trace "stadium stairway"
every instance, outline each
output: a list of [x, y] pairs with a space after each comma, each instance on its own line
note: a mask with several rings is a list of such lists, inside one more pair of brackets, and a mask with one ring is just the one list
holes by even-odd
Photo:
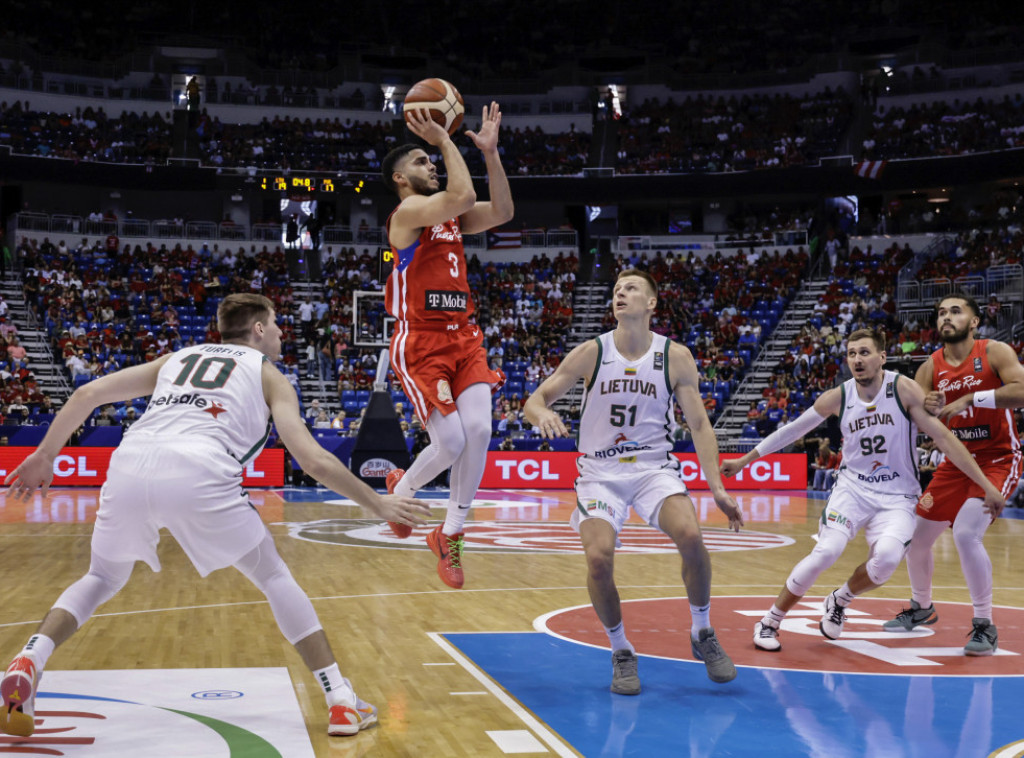
[[18, 330], [16, 335], [27, 352], [30, 369], [34, 375], [41, 391], [49, 395], [55, 407], [59, 408], [70, 395], [72, 390], [65, 371], [65, 367], [57, 362], [45, 330], [28, 306], [23, 293], [20, 277], [10, 276], [0, 281], [0, 293], [8, 305], [9, 311], [8, 317]]
[[[321, 405], [336, 413], [341, 404], [336, 381], [320, 381], [315, 369], [313, 375], [307, 375], [305, 358], [306, 342], [302, 337], [301, 331], [296, 320], [296, 331], [299, 366], [300, 383], [303, 407], [308, 407], [313, 399], [318, 399]], [[294, 304], [305, 301], [307, 297], [326, 302], [327, 298], [322, 281], [306, 281], [299, 279], [292, 279], [290, 283]]]
[[768, 338], [715, 424], [716, 432], [722, 449], [733, 449], [738, 444], [750, 404], [761, 400], [764, 387], [769, 383], [773, 369], [793, 343], [794, 338], [812, 315], [815, 307], [829, 286], [828, 278], [806, 280], [784, 311], [778, 325]]
[[[603, 330], [603, 320], [610, 306], [611, 282], [577, 282], [574, 290], [573, 303], [573, 316], [566, 345], [567, 352], [587, 340], [597, 337]], [[563, 396], [553, 407], [560, 412], [566, 411], [574, 404], [579, 405], [582, 399], [583, 389], [582, 383], [578, 383]]]

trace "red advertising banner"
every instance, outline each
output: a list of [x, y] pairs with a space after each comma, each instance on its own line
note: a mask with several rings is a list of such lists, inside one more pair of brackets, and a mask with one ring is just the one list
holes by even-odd
[[[54, 461], [54, 478], [51, 486], [77, 485], [82, 486], [100, 486], [104, 483], [111, 456], [116, 448], [109, 447], [65, 447]], [[252, 487], [276, 487], [284, 485], [284, 450], [271, 448], [263, 450], [259, 456], [248, 464], [243, 473], [242, 485]], [[0, 481], [35, 449], [30, 447], [0, 447]]]
[[[580, 455], [575, 452], [506, 452], [490, 451], [481, 487], [492, 489], [508, 488], [571, 489], [577, 476], [576, 460]], [[758, 459], [734, 477], [725, 481], [728, 490], [804, 490], [807, 486], [807, 457], [799, 454], [775, 454]], [[674, 454], [680, 459], [683, 478], [689, 488], [695, 490], [708, 490], [707, 483], [700, 468], [696, 454], [690, 453]], [[738, 457], [734, 454], [722, 454], [719, 459]]]

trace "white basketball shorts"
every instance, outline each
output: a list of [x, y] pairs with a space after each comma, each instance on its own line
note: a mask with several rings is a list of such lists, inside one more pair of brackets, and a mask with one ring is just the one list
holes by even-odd
[[263, 541], [267, 530], [242, 487], [239, 464], [221, 447], [196, 438], [178, 438], [157, 444], [128, 440], [112, 455], [106, 483], [102, 487], [92, 542], [92, 551], [111, 561], [145, 561], [155, 572], [160, 570], [157, 549], [160, 527], [166, 527], [188, 556], [201, 575], [233, 564]]
[[650, 469], [627, 475], [620, 475], [615, 478], [601, 479], [582, 477], [576, 481], [577, 508], [573, 512], [569, 523], [578, 533], [580, 521], [589, 518], [598, 518], [608, 521], [618, 535], [628, 517], [630, 508], [647, 523], [660, 530], [658, 519], [663, 502], [669, 496], [678, 494], [687, 495], [687, 488], [676, 469]]
[[914, 509], [918, 498], [914, 495], [879, 493], [840, 481], [833, 489], [822, 514], [819, 530], [828, 528], [839, 530], [852, 540], [860, 530], [864, 530], [867, 543], [872, 546], [881, 536], [890, 536], [905, 544], [910, 541], [914, 533], [915, 521]]

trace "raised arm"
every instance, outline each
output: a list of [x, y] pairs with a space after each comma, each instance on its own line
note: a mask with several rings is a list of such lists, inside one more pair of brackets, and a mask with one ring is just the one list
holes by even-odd
[[596, 340], [589, 340], [575, 348], [562, 360], [554, 372], [530, 395], [523, 408], [524, 417], [538, 432], [544, 438], [565, 437], [571, 435], [559, 416], [548, 407], [561, 397], [580, 379], [588, 379], [593, 376], [596, 366], [598, 347]]
[[508, 180], [497, 149], [498, 135], [501, 119], [500, 110], [496, 102], [492, 102], [489, 108], [485, 105], [482, 110], [480, 132], [467, 131], [466, 134], [482, 152], [487, 170], [490, 201], [484, 202], [476, 202], [470, 210], [463, 214], [462, 220], [463, 233], [470, 234], [488, 230], [510, 221], [514, 215], [514, 206]]
[[725, 489], [719, 470], [719, 451], [716, 438], [699, 393], [698, 374], [690, 349], [676, 343], [669, 343], [669, 363], [674, 395], [682, 410], [690, 429], [698, 459], [717, 506], [727, 515], [730, 527], [737, 532], [744, 523], [742, 513], [737, 503]]
[[838, 386], [821, 394], [812, 406], [791, 423], [765, 437], [757, 446], [739, 458], [723, 461], [721, 471], [724, 476], [733, 476], [756, 459], [782, 449], [804, 437], [826, 420], [829, 415], [839, 415], [842, 393]]
[[[413, 243], [422, 228], [433, 226], [463, 215], [473, 207], [476, 197], [469, 171], [458, 149], [444, 128], [430, 118], [426, 111], [410, 111], [408, 125], [412, 132], [440, 150], [442, 159], [447, 173], [446, 189], [429, 194], [413, 194], [404, 199], [391, 218], [389, 237], [394, 247], [403, 248]], [[429, 157], [423, 151], [416, 151], [407, 158], [410, 170], [430, 170], [436, 175]]]
[[278, 433], [291, 455], [297, 460], [304, 471], [330, 489], [351, 499], [379, 517], [413, 526], [424, 523], [423, 519], [430, 516], [430, 509], [419, 500], [391, 495], [382, 496], [359, 479], [336, 457], [317, 443], [302, 420], [295, 391], [279, 370], [268, 362], [264, 362], [262, 372], [263, 391]]
[[8, 495], [17, 498], [28, 497], [37, 487], [41, 488], [41, 493], [45, 497], [53, 477], [53, 462], [73, 432], [83, 424], [97, 407], [110, 403], [151, 395], [156, 387], [159, 370], [171, 356], [166, 355], [149, 363], [131, 367], [103, 376], [78, 388], [56, 415], [40, 445], [17, 467], [6, 477], [4, 483], [10, 485]]

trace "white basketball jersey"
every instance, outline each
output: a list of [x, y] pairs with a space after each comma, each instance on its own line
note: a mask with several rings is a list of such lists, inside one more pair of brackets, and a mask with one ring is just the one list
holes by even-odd
[[869, 403], [860, 399], [854, 379], [847, 380], [842, 386], [840, 424], [843, 436], [842, 457], [838, 479], [854, 486], [888, 494], [920, 495], [916, 450], [917, 430], [908, 413], [901, 405], [897, 392], [897, 382], [903, 380], [897, 372], [884, 371], [882, 385], [877, 395]]
[[216, 442], [243, 466], [260, 452], [270, 432], [270, 410], [263, 395], [261, 370], [265, 355], [252, 347], [229, 344], [204, 344], [176, 351], [160, 370], [155, 390], [143, 415], [129, 430], [125, 440], [138, 441], [153, 440], [161, 442], [180, 439], [180, 444], [187, 445], [190, 437]]
[[644, 356], [632, 362], [620, 356], [615, 346], [612, 331], [595, 338], [599, 347], [595, 370], [585, 389], [577, 440], [578, 450], [585, 455], [578, 460], [579, 471], [584, 475], [613, 476], [654, 468], [679, 468], [679, 460], [672, 456], [674, 418], [668, 359], [669, 339], [654, 333], [650, 348]]

